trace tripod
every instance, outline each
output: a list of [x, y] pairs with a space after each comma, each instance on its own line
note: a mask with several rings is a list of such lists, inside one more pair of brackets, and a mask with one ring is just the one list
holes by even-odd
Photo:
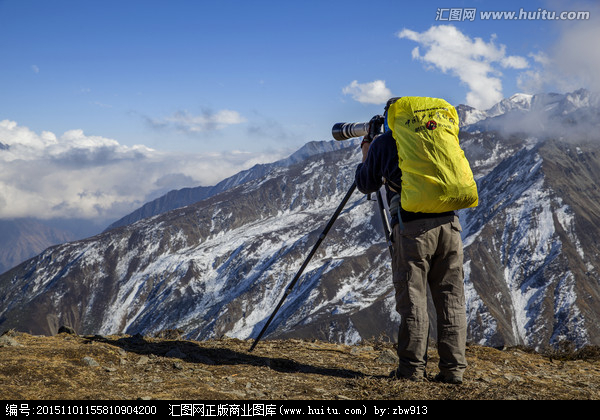
[[[250, 348], [249, 353], [253, 350], [258, 343], [287, 297], [297, 282], [304, 270], [333, 225], [349, 199], [356, 189], [356, 182], [353, 182], [352, 186], [346, 194], [327, 224], [307, 257], [293, 279], [288, 286], [283, 296], [262, 329]], [[384, 228], [386, 240], [391, 254], [392, 252], [392, 248], [390, 238], [390, 229], [388, 220], [385, 211], [380, 191], [377, 191], [377, 199]]]

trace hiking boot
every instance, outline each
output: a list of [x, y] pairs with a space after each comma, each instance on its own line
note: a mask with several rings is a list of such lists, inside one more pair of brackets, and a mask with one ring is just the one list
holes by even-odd
[[458, 385], [463, 383], [462, 377], [450, 375], [450, 376], [443, 375], [440, 371], [434, 378], [434, 381], [449, 384], [453, 384]]
[[390, 372], [389, 377], [389, 378], [394, 379], [402, 379], [411, 381], [416, 382], [420, 382], [425, 381], [425, 377], [423, 374], [415, 372], [410, 375], [407, 376], [400, 374], [398, 369], [395, 369]]

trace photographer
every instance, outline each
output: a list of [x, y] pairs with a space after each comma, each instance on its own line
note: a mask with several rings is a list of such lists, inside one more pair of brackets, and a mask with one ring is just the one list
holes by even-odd
[[[400, 198], [402, 180], [397, 143], [392, 130], [387, 129], [380, 135], [382, 126], [386, 125], [390, 106], [400, 98], [393, 98], [387, 103], [385, 117], [374, 117], [369, 124], [369, 134], [365, 135], [361, 146], [363, 157], [362, 163], [358, 165], [355, 177], [357, 188], [364, 194], [376, 192], [385, 184], [391, 214], [393, 251], [392, 271], [395, 290], [396, 309], [401, 316], [398, 338], [399, 367], [392, 372], [393, 377], [419, 381], [427, 378], [426, 372], [429, 324], [427, 305], [427, 288], [429, 284], [437, 316], [437, 339], [440, 372], [434, 379], [446, 383], [461, 384], [467, 364], [465, 355], [466, 337], [466, 318], [463, 279], [463, 253], [460, 223], [454, 211], [438, 213], [410, 212], [403, 210]], [[426, 129], [435, 129], [435, 125]]]

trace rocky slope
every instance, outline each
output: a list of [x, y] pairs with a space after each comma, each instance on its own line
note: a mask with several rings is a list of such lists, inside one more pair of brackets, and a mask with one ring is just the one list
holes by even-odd
[[[176, 331], [164, 332], [155, 337], [137, 335], [103, 336], [98, 335], [82, 336], [66, 333], [43, 337], [11, 331], [0, 337], [0, 384], [3, 400], [16, 402], [20, 400], [181, 400], [196, 402], [240, 400], [269, 401], [335, 400], [342, 401], [395, 401], [395, 407], [402, 401], [420, 402], [429, 408], [427, 400], [600, 400], [600, 354], [597, 348], [588, 347], [577, 352], [563, 351], [543, 355], [520, 348], [497, 349], [472, 345], [467, 348], [468, 368], [462, 385], [450, 385], [429, 381], [420, 383], [388, 379], [388, 373], [396, 366], [395, 350], [389, 342], [382, 340], [346, 345], [317, 341], [289, 340], [268, 340], [260, 342], [251, 354], [247, 351], [252, 341], [225, 338], [218, 340], [194, 341], [179, 339]], [[427, 374], [432, 378], [437, 372], [437, 355], [432, 347], [429, 353], [430, 368]]]
[[553, 141], [531, 143], [505, 159], [479, 182], [480, 205], [465, 218], [465, 269], [468, 289], [477, 297], [470, 305], [470, 320], [481, 319], [481, 323], [470, 322], [473, 336], [486, 337], [485, 342], [495, 342], [494, 335], [499, 335], [512, 344], [540, 345], [566, 338], [578, 343], [595, 342], [598, 332], [596, 318], [599, 290], [598, 244], [595, 237], [600, 219], [598, 203], [600, 196], [595, 180], [600, 176], [600, 156], [597, 144], [587, 144], [580, 147]]

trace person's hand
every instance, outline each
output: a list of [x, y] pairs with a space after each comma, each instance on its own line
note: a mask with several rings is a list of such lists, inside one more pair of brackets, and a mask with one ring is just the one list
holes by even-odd
[[370, 144], [377, 136], [381, 134], [381, 129], [383, 125], [384, 121], [383, 116], [377, 115], [370, 120], [369, 125], [369, 132], [364, 136], [361, 144], [361, 148], [363, 155], [363, 162], [365, 161], [369, 150]]
[[374, 140], [379, 134], [381, 134], [383, 123], [384, 125], [384, 120], [383, 116], [379, 115], [375, 115], [369, 122], [369, 133], [364, 138], [370, 141]]

